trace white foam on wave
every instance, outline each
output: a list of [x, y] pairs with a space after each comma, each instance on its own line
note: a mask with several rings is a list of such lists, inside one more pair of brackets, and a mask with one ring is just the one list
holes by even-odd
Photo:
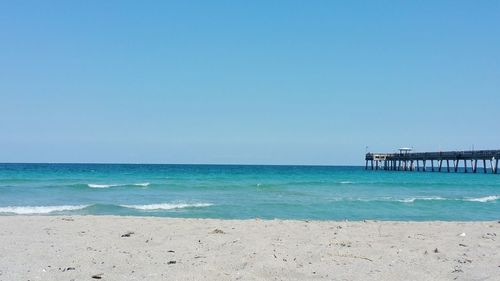
[[400, 199], [392, 197], [385, 197], [363, 198], [334, 198], [331, 200], [336, 201], [350, 201], [369, 202], [397, 202], [408, 203], [412, 203], [418, 200], [428, 201], [433, 200], [454, 200], [435, 196], [431, 197], [413, 197]]
[[120, 205], [121, 207], [130, 208], [141, 210], [170, 210], [174, 209], [191, 208], [208, 207], [214, 205], [210, 203], [196, 203], [192, 204], [182, 203], [160, 203], [158, 204], [136, 205]]
[[482, 203], [486, 202], [490, 202], [498, 200], [500, 200], [500, 196], [484, 196], [486, 197], [472, 198], [462, 198], [464, 199], [456, 198], [452, 198], [432, 197], [420, 197], [408, 198], [397, 200], [397, 201], [405, 203], [412, 203], [417, 200], [446, 200], [461, 201], [478, 202], [482, 202]]
[[500, 199], [500, 196], [484, 196], [486, 197], [473, 198], [469, 198], [463, 199], [464, 201], [477, 202], [488, 202], [495, 201]]
[[66, 211], [77, 210], [82, 209], [88, 207], [88, 205], [63, 205], [59, 206], [14, 206], [0, 207], [0, 213], [4, 213], [27, 214], [46, 214], [54, 212], [62, 211]]
[[354, 184], [354, 182], [350, 181], [341, 181], [340, 184]]
[[402, 199], [396, 200], [396, 201], [404, 203], [412, 203], [417, 199], [415, 198], [404, 198], [406, 199]]
[[436, 200], [450, 200], [442, 197], [434, 196], [432, 197], [416, 197], [400, 199], [396, 200], [396, 201], [406, 203], [412, 203], [416, 201], [417, 200], [429, 201]]
[[146, 187], [150, 185], [150, 183], [149, 182], [146, 182], [142, 183], [124, 184], [87, 184], [88, 187], [93, 188], [106, 188], [115, 187], [130, 186], [128, 185], [137, 186]]
[[119, 185], [107, 184], [87, 184], [88, 187], [93, 188], [108, 188], [116, 186], [117, 186]]
[[341, 198], [343, 197], [336, 198], [332, 198], [329, 200], [336, 201], [349, 201], [372, 202], [381, 201], [390, 202], [413, 203], [416, 201], [458, 201], [481, 202], [483, 203], [488, 202], [492, 202], [500, 200], [500, 195], [495, 195], [493, 196], [488, 196], [476, 198], [445, 198], [437, 196], [421, 197], [398, 198], [390, 197], [385, 197], [363, 198]]

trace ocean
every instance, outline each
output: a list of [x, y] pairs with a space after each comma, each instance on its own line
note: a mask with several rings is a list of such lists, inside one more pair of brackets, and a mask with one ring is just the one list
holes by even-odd
[[328, 166], [275, 166], [241, 165], [170, 165], [114, 164], [0, 164], [0, 215], [111, 215], [195, 218], [246, 219], [255, 218], [270, 219], [327, 220], [397, 220], [428, 221], [433, 220], [460, 221], [500, 220], [500, 175], [489, 174], [375, 171], [367, 170], [362, 167]]

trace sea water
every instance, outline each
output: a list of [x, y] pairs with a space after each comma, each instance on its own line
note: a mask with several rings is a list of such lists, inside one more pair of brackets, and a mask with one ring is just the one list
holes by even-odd
[[366, 170], [362, 167], [322, 166], [260, 166], [238, 165], [146, 165], [124, 164], [0, 164], [0, 215], [119, 215], [235, 219], [260, 218], [264, 219], [365, 220], [458, 220], [463, 221], [500, 219], [500, 174], [376, 171]]

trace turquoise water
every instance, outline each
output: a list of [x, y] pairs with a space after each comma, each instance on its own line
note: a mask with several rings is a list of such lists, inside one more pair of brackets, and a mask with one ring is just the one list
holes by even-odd
[[482, 174], [367, 171], [362, 167], [276, 166], [200, 165], [43, 164], [0, 164], [0, 215], [28, 214], [107, 215], [126, 215], [233, 219], [262, 218], [337, 220], [347, 219], [352, 220], [374, 219], [385, 220], [500, 220], [500, 175]]

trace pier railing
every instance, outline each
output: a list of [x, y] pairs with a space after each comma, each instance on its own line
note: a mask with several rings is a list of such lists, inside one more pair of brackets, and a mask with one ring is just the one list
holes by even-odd
[[[473, 151], [457, 151], [423, 152], [410, 152], [388, 153], [366, 153], [365, 158], [366, 164], [364, 169], [369, 169], [369, 163], [371, 163], [371, 169], [380, 170], [378, 169], [401, 171], [427, 171], [427, 163], [429, 160], [431, 171], [435, 171], [435, 167], [437, 171], [442, 172], [444, 161], [446, 164], [446, 171], [450, 173], [450, 160], [452, 163], [452, 168], [456, 173], [459, 169], [459, 164], [463, 161], [463, 170], [466, 174], [469, 171], [468, 166], [468, 162], [470, 163], [471, 171], [476, 174], [479, 162], [482, 162], [482, 167], [485, 174], [489, 169], [492, 173], [497, 174], [498, 163], [500, 156], [500, 150], [475, 150]], [[490, 164], [488, 169], [487, 162]], [[421, 168], [420, 163], [422, 163], [422, 170]]]

